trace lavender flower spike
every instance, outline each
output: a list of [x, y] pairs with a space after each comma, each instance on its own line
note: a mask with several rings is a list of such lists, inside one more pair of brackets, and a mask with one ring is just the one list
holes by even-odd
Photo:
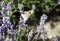
[[19, 22], [19, 25], [25, 27], [27, 25], [25, 23], [27, 22], [23, 19], [22, 18]]
[[42, 34], [40, 36], [43, 41], [45, 41], [47, 38], [46, 32], [44, 26], [44, 24], [47, 18], [47, 15], [43, 14], [41, 17], [40, 22], [40, 24], [37, 28], [37, 32]]
[[0, 29], [0, 41], [3, 37], [3, 30], [1, 26]]
[[7, 10], [11, 10], [12, 8], [12, 2], [8, 2], [7, 6]]
[[[45, 21], [46, 20], [48, 16], [44, 14], [41, 16], [41, 21], [46, 22]], [[43, 20], [44, 20], [44, 21], [43, 21]]]
[[2, 21], [4, 22], [2, 23], [7, 23], [11, 20], [10, 19], [9, 17], [3, 17]]
[[47, 18], [47, 15], [43, 14], [41, 17], [40, 28], [39, 26], [41, 34], [40, 36], [42, 39], [44, 41], [47, 39], [46, 30], [45, 32], [44, 24]]
[[24, 9], [23, 5], [18, 3], [18, 8], [20, 13], [23, 13], [23, 9]]
[[1, 3], [2, 12], [1, 10], [2, 17], [4, 17], [6, 13], [7, 9], [6, 11], [6, 7], [3, 0]]
[[28, 37], [28, 41], [30, 41], [32, 37], [34, 32], [33, 33], [33, 29], [29, 32]]
[[2, 17], [4, 17], [7, 11], [6, 7], [2, 7], [2, 12], [1, 10]]

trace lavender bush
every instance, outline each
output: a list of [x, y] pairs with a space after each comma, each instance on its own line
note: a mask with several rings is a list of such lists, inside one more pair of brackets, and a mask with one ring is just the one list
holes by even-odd
[[[0, 41], [43, 41], [47, 41], [48, 37], [47, 38], [47, 33], [44, 26], [45, 22], [46, 21], [48, 16], [47, 15], [43, 14], [40, 19], [39, 26], [37, 26], [35, 32], [34, 29], [29, 29], [29, 24], [28, 26], [27, 21], [26, 19], [25, 21], [23, 17], [19, 15], [20, 16], [19, 19], [17, 23], [15, 22], [14, 22], [15, 20], [12, 22], [12, 17], [14, 19], [13, 17], [17, 17], [19, 16], [15, 16], [13, 13], [15, 12], [11, 10], [14, 8], [12, 8], [13, 6], [13, 2], [8, 2], [6, 6], [4, 2], [5, 1], [1, 1], [1, 9], [2, 7], [1, 12], [0, 26]], [[20, 9], [16, 11], [20, 12], [17, 14], [21, 13], [22, 15], [24, 12], [24, 5], [19, 3], [18, 2], [18, 7], [16, 8]], [[58, 41], [58, 39], [55, 35], [55, 37], [53, 37], [52, 41]], [[33, 3], [32, 5], [32, 9], [33, 11], [37, 8], [36, 7]], [[58, 4], [60, 4], [59, 1]], [[17, 24], [15, 25], [14, 23], [15, 23]], [[16, 19], [17, 20], [19, 18]], [[23, 3], [24, 3], [24, 2], [23, 1]], [[40, 39], [41, 40], [39, 40], [39, 39]]]

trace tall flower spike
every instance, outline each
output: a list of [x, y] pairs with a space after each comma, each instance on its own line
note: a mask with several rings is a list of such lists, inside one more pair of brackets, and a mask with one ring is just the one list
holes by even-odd
[[43, 41], [45, 41], [47, 38], [46, 32], [44, 26], [44, 22], [46, 21], [47, 17], [47, 15], [43, 14], [41, 17], [40, 28], [41, 35], [39, 36], [41, 37]]
[[41, 16], [41, 20], [46, 20], [48, 16], [44, 14]]
[[8, 2], [7, 7], [6, 5], [7, 12], [8, 14], [12, 14], [12, 6], [13, 2]]
[[2, 16], [3, 17], [4, 17], [7, 11], [6, 7], [3, 7], [1, 12]]
[[40, 22], [40, 24], [37, 28], [37, 32], [43, 32], [44, 30], [44, 23], [47, 18], [47, 17], [44, 13], [41, 17]]
[[20, 13], [23, 13], [23, 9], [24, 9], [23, 5], [18, 3], [18, 8]]
[[8, 32], [9, 35], [10, 33], [10, 37], [13, 38], [14, 41], [16, 41], [16, 33], [17, 35], [16, 30], [12, 30], [8, 29], [7, 33]]
[[7, 10], [11, 10], [12, 8], [12, 2], [8, 2], [7, 6]]
[[40, 24], [37, 28], [37, 32], [41, 33], [41, 35], [40, 36], [43, 41], [45, 41], [47, 38], [46, 32], [44, 26], [45, 20], [46, 22], [47, 17], [44, 13], [41, 17], [40, 22]]
[[10, 18], [8, 17], [3, 17], [2, 22], [3, 22], [2, 27], [5, 28], [9, 27], [12, 28], [13, 26], [10, 21]]
[[28, 41], [30, 41], [32, 37], [34, 32], [33, 33], [33, 29], [29, 32], [28, 37]]
[[3, 20], [3, 23], [7, 22], [6, 23], [11, 20], [10, 19], [9, 17], [3, 17], [2, 22]]

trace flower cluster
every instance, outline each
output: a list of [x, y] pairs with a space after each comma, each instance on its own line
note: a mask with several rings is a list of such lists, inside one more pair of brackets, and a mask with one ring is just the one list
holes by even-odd
[[46, 32], [44, 26], [45, 20], [46, 22], [47, 17], [44, 13], [41, 17], [40, 22], [40, 24], [37, 28], [37, 32], [42, 34], [39, 36], [41, 37], [43, 41], [45, 41], [46, 38], [47, 40]]
[[4, 1], [2, 1], [1, 4], [1, 9], [2, 7], [1, 13], [3, 17], [5, 16], [7, 11], [11, 11], [9, 13], [11, 12], [12, 6], [12, 2], [8, 2], [7, 6], [6, 7]]

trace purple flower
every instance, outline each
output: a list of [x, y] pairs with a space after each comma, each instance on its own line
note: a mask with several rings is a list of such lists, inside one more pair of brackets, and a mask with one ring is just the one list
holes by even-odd
[[5, 28], [10, 27], [8, 28], [13, 29], [13, 26], [15, 25], [11, 24], [10, 19], [9, 17], [3, 17], [2, 22], [3, 22], [2, 27]]
[[23, 13], [23, 9], [24, 9], [23, 5], [18, 3], [18, 8], [20, 13]]
[[23, 7], [23, 5], [18, 3], [18, 7], [20, 11]]
[[8, 2], [7, 6], [7, 10], [11, 10], [12, 6], [12, 2]]
[[33, 32], [34, 34], [33, 29], [29, 32], [28, 37], [28, 41], [31, 41], [32, 36], [33, 38]]
[[13, 24], [9, 24], [10, 29], [13, 30], [14, 25]]
[[0, 35], [4, 34], [3, 33], [3, 30], [1, 26], [0, 28]]
[[2, 12], [1, 10], [2, 17], [4, 17], [6, 13], [7, 9], [6, 11], [6, 7], [4, 1], [2, 1], [1, 4]]
[[7, 41], [13, 41], [13, 39], [12, 38], [8, 38], [8, 37], [4, 40]]
[[46, 20], [48, 16], [44, 14], [41, 16], [41, 20]]
[[9, 23], [10, 19], [9, 17], [3, 17], [2, 21], [4, 22], [2, 23]]
[[43, 41], [45, 41], [47, 38], [46, 32], [44, 26], [45, 20], [46, 22], [47, 17], [44, 13], [41, 17], [40, 22], [40, 24], [37, 28], [37, 32], [41, 33], [40, 37], [41, 37]]
[[19, 21], [19, 25], [21, 26], [25, 26], [23, 27], [28, 26], [24, 23], [26, 23], [24, 19], [23, 19]]
[[6, 7], [3, 7], [1, 12], [2, 16], [3, 17], [4, 17], [7, 11]]
[[58, 0], [58, 5], [60, 5], [60, 0]]

